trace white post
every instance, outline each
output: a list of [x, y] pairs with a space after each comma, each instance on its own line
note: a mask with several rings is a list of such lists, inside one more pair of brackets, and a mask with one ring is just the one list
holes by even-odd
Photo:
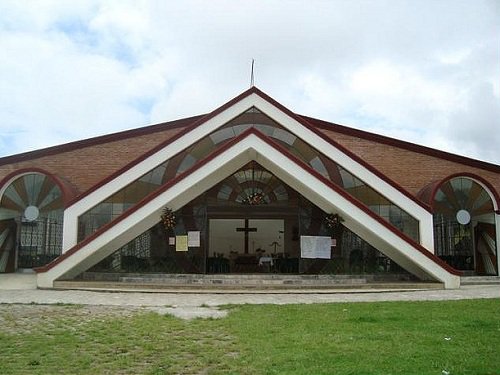
[[499, 254], [500, 234], [500, 215], [497, 211], [494, 216], [495, 220], [496, 234], [495, 250], [497, 259], [497, 276], [500, 276], [500, 258]]

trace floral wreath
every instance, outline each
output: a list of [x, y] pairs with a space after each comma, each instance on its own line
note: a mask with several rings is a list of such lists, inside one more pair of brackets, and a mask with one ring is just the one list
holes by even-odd
[[344, 220], [340, 215], [331, 213], [327, 215], [326, 214], [325, 220], [327, 229], [328, 228], [334, 230], [339, 229], [342, 224], [341, 224]]
[[162, 212], [161, 216], [161, 220], [165, 229], [167, 230], [172, 229], [176, 226], [176, 218], [175, 214], [170, 208], [166, 207], [165, 207]]
[[256, 192], [251, 194], [242, 201], [243, 204], [252, 205], [259, 205], [267, 203], [265, 200], [265, 197], [263, 193], [259, 192]]

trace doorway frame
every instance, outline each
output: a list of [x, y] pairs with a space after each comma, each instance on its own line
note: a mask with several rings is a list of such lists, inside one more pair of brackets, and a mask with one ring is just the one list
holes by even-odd
[[[287, 242], [292, 243], [293, 228], [289, 223], [294, 220], [299, 220], [299, 207], [295, 205], [291, 206], [269, 206], [265, 205], [255, 206], [239, 206], [207, 206], [206, 225], [205, 251], [204, 258], [205, 262], [204, 273], [209, 274], [208, 260], [210, 251], [210, 220], [215, 219], [261, 220], [268, 219], [283, 220], [284, 233], [283, 234], [283, 246], [287, 247]], [[229, 272], [233, 274], [239, 274], [236, 272]]]

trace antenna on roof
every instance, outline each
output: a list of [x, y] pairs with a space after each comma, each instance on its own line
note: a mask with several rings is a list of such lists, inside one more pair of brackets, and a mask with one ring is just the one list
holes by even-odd
[[251, 68], [251, 72], [250, 87], [253, 87], [254, 85], [254, 63], [255, 61], [256, 60], [252, 59]]

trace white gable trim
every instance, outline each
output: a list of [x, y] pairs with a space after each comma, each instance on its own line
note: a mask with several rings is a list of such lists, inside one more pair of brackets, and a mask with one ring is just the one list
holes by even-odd
[[43, 287], [53, 287], [53, 281], [64, 275], [71, 277], [76, 275], [110, 254], [158, 222], [163, 208], [166, 204], [175, 210], [183, 206], [217, 183], [230, 175], [250, 161], [255, 160], [290, 186], [327, 212], [338, 212], [345, 218], [344, 225], [355, 232], [361, 234], [365, 240], [376, 245], [381, 250], [411, 271], [421, 276], [434, 278], [444, 283], [447, 288], [458, 288], [460, 278], [450, 273], [362, 209], [336, 191], [298, 164], [254, 134], [249, 134], [237, 143], [212, 159], [135, 211], [83, 246], [78, 251], [63, 259], [47, 271], [38, 274], [38, 286]]
[[78, 217], [90, 209], [95, 205], [122, 189], [130, 183], [138, 179], [155, 167], [164, 162], [206, 136], [216, 129], [252, 107], [252, 102], [251, 97], [246, 97], [232, 106], [206, 121], [201, 124], [155, 153], [143, 160], [105, 184], [73, 204], [65, 210], [64, 215], [63, 253], [77, 244], [77, 225]]
[[432, 215], [421, 206], [406, 196], [397, 189], [357, 162], [296, 120], [256, 93], [251, 93], [174, 141], [121, 174], [73, 204], [65, 210], [64, 217], [63, 253], [77, 244], [77, 225], [78, 217], [100, 202], [104, 200], [155, 167], [209, 134], [250, 108], [254, 106], [276, 121], [290, 131], [352, 173], [417, 219], [420, 224], [420, 243], [431, 252], [434, 252], [433, 224]]
[[258, 102], [255, 106], [296, 135], [353, 174], [374, 189], [417, 219], [420, 223], [420, 241], [422, 245], [432, 252], [434, 252], [434, 242], [432, 226], [432, 214], [430, 213], [420, 205], [406, 196], [393, 186], [379, 177], [364, 166], [350, 157], [327, 141], [323, 137], [319, 136], [296, 120], [277, 108], [267, 101], [258, 96]]

